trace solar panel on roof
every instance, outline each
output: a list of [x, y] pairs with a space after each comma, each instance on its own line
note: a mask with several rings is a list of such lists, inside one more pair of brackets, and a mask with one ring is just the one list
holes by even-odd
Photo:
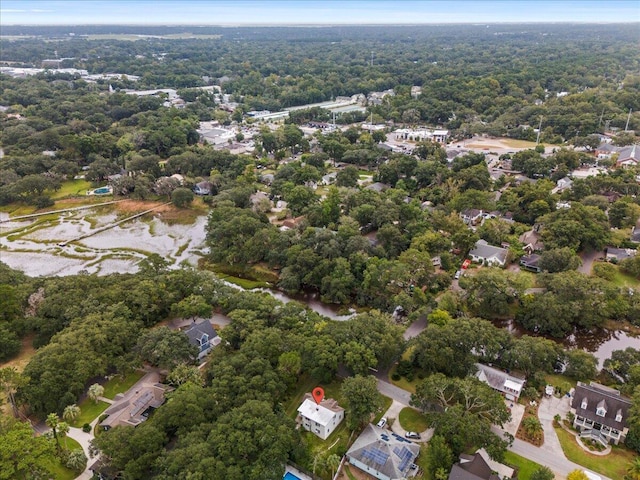
[[376, 448], [371, 448], [369, 449], [365, 449], [362, 454], [363, 458], [369, 459], [379, 465], [383, 465], [387, 462], [389, 455], [386, 453]]
[[133, 402], [134, 407], [131, 411], [130, 415], [131, 417], [135, 416], [145, 409], [148, 404], [153, 398], [153, 392], [147, 391], [139, 398]]
[[400, 459], [399, 468], [403, 472], [411, 462], [413, 456], [412, 452], [403, 446], [404, 447], [394, 447], [393, 453]]

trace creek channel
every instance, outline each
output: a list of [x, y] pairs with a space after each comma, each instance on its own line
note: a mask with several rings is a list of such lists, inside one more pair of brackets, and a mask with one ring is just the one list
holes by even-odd
[[[36, 219], [7, 220], [7, 214], [0, 214], [0, 261], [30, 276], [58, 276], [73, 275], [83, 272], [100, 275], [115, 273], [135, 273], [138, 269], [138, 262], [153, 253], [159, 254], [176, 266], [185, 261], [195, 266], [199, 258], [207, 253], [205, 228], [207, 217], [201, 216], [191, 225], [168, 225], [155, 216], [149, 215], [116, 225], [119, 219], [115, 213], [97, 213], [92, 209], [64, 212], [56, 216]], [[630, 347], [640, 349], [640, 339], [622, 330], [599, 329], [592, 332], [581, 332], [561, 340], [564, 346], [570, 348], [581, 348], [594, 354], [598, 359], [600, 365], [613, 351]], [[333, 320], [343, 321], [351, 318], [353, 314], [341, 315], [338, 306], [322, 303], [315, 292], [289, 295], [277, 290], [259, 289], [283, 302], [296, 301], [304, 304], [314, 311]], [[527, 333], [512, 320], [493, 323], [517, 336]], [[225, 282], [236, 289], [242, 287]], [[103, 229], [111, 224], [113, 228]]]

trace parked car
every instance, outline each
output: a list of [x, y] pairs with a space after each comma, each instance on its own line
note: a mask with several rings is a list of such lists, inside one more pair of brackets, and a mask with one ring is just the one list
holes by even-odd
[[461, 275], [461, 271], [459, 270], [455, 272], [454, 279], [459, 279]]
[[405, 434], [405, 437], [411, 439], [419, 439], [421, 438], [419, 433], [411, 431], [407, 431]]
[[384, 428], [386, 426], [387, 422], [387, 421], [386, 417], [382, 417], [378, 423], [377, 424], [378, 427], [380, 428]]

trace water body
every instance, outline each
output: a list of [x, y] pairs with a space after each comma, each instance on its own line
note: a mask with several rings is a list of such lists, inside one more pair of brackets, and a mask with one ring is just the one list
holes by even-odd
[[32, 219], [0, 223], [0, 260], [15, 269], [20, 270], [30, 276], [74, 275], [83, 272], [101, 275], [113, 273], [135, 273], [138, 269], [138, 262], [152, 253], [157, 253], [177, 266], [185, 260], [195, 266], [205, 250], [205, 233], [206, 217], [199, 217], [192, 225], [169, 225], [154, 217], [149, 216], [122, 224], [77, 241], [75, 239], [118, 221], [115, 214], [96, 215], [94, 210], [64, 212], [51, 220], [40, 220]]
[[[630, 347], [640, 350], [640, 337], [631, 335], [631, 334], [621, 330], [613, 330], [601, 328], [590, 331], [582, 331], [578, 333], [574, 333], [562, 339], [550, 337], [545, 337], [560, 343], [567, 349], [579, 348], [591, 353], [598, 359], [599, 368], [602, 368], [604, 360], [610, 357], [613, 350], [623, 350]], [[524, 329], [512, 319], [507, 320], [499, 320], [491, 322], [496, 326], [505, 329], [515, 336], [519, 337], [526, 334], [535, 336], [535, 334]]]
[[[196, 266], [199, 258], [207, 253], [205, 228], [207, 220], [205, 216], [199, 217], [192, 225], [169, 225], [156, 218], [139, 218], [64, 246], [59, 245], [104, 226], [114, 223], [117, 219], [116, 214], [92, 215], [92, 209], [65, 213], [49, 221], [38, 223], [34, 219], [0, 223], [0, 260], [13, 268], [21, 271], [30, 276], [60, 276], [73, 275], [83, 272], [100, 275], [115, 273], [135, 273], [138, 269], [137, 263], [152, 253], [157, 253], [177, 266], [184, 261]], [[625, 332], [606, 329], [569, 336], [561, 342], [567, 348], [582, 348], [594, 354], [601, 364], [615, 350], [631, 347], [640, 349], [640, 338], [632, 336]], [[315, 292], [290, 295], [280, 291], [268, 289], [258, 289], [273, 296], [284, 303], [295, 301], [305, 304], [312, 310], [333, 320], [346, 321], [355, 314], [342, 315], [339, 306], [322, 303]], [[518, 326], [513, 320], [494, 322], [494, 324], [516, 335], [531, 334]], [[225, 282], [236, 289], [241, 287]]]

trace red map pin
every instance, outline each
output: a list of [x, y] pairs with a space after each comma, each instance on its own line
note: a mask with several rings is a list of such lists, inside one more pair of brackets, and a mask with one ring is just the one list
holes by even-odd
[[323, 388], [319, 387], [313, 388], [312, 395], [317, 404], [320, 404], [324, 397], [324, 392]]

